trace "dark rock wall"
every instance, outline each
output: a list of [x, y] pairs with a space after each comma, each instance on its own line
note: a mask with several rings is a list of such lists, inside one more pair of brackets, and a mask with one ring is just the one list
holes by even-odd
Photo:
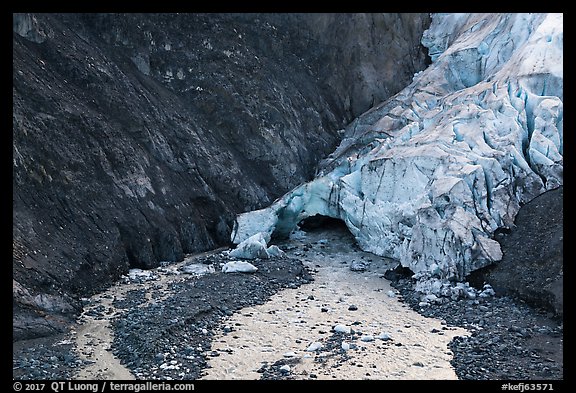
[[532, 306], [545, 310], [557, 318], [562, 319], [564, 314], [563, 297], [563, 237], [564, 233], [563, 220], [563, 185], [561, 187], [545, 192], [521, 207], [515, 219], [515, 226], [507, 233], [503, 232], [496, 234], [496, 239], [500, 242], [503, 253], [502, 260], [496, 264], [479, 273], [482, 279], [492, 284], [497, 294], [511, 296], [521, 299]]
[[60, 330], [81, 310], [80, 298], [107, 286], [132, 267], [150, 268], [162, 261], [178, 261], [186, 254], [227, 244], [234, 214], [263, 207], [295, 186], [311, 178], [317, 162], [332, 151], [338, 143], [339, 131], [353, 118], [406, 86], [414, 73], [426, 67], [427, 56], [419, 41], [430, 20], [426, 14], [13, 14], [13, 323], [15, 340], [50, 334]]

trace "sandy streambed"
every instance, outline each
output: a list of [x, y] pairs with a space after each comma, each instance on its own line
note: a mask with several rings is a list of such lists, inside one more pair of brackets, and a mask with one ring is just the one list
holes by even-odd
[[[134, 375], [112, 351], [112, 345], [114, 338], [114, 331], [111, 325], [111, 321], [122, 317], [122, 312], [128, 307], [137, 307], [141, 308], [154, 303], [161, 303], [170, 293], [168, 286], [174, 283], [192, 279], [193, 276], [179, 274], [179, 269], [193, 262], [198, 258], [220, 250], [198, 254], [187, 258], [183, 261], [168, 267], [164, 267], [134, 274], [123, 282], [118, 282], [107, 290], [88, 299], [88, 304], [80, 317], [78, 326], [70, 332], [75, 344], [76, 352], [85, 365], [77, 368], [75, 379], [84, 380], [132, 380], [136, 379]], [[143, 294], [137, 302], [125, 302], [131, 293]], [[193, 265], [204, 271], [203, 266]]]
[[[278, 245], [288, 252], [286, 258], [250, 261], [259, 267], [256, 273], [221, 273], [221, 266], [231, 258], [221, 250], [189, 256], [183, 261], [126, 278], [105, 291], [86, 300], [84, 312], [70, 332], [57, 336], [17, 342], [13, 345], [13, 374], [15, 379], [188, 379], [455, 379], [457, 374], [462, 379], [563, 379], [563, 325], [550, 320], [543, 314], [505, 297], [450, 300], [424, 309], [408, 277], [391, 283], [382, 276], [391, 265], [390, 261], [358, 250], [350, 234], [342, 226], [307, 233], [302, 237]], [[311, 345], [318, 346], [315, 350], [307, 351]]]
[[[448, 349], [448, 344], [454, 336], [467, 335], [467, 331], [460, 328], [448, 328], [440, 320], [423, 317], [402, 303], [383, 275], [387, 268], [393, 266], [385, 259], [358, 250], [348, 232], [339, 228], [331, 231], [309, 232], [298, 240], [292, 240], [282, 245], [290, 257], [298, 257], [315, 272], [313, 282], [294, 289], [286, 289], [274, 295], [264, 304], [245, 308], [224, 321], [219, 333], [213, 338], [212, 349], [220, 354], [210, 358], [203, 379], [258, 379], [265, 375], [293, 379], [457, 379], [450, 362], [452, 354]], [[351, 271], [350, 265], [360, 266], [363, 262], [366, 271]], [[311, 344], [322, 347], [312, 352]], [[333, 331], [338, 324], [340, 332]]]
[[[454, 336], [468, 335], [467, 329], [448, 327], [442, 320], [423, 317], [401, 302], [399, 294], [383, 277], [386, 270], [394, 265], [392, 261], [359, 250], [349, 232], [343, 226], [306, 233], [280, 244], [289, 258], [301, 261], [313, 275], [313, 281], [304, 280], [304, 284], [280, 288], [261, 301], [250, 303], [250, 294], [257, 294], [262, 279], [245, 272], [238, 276], [213, 273], [207, 281], [197, 281], [197, 276], [182, 273], [182, 267], [201, 260], [201, 256], [190, 257], [178, 264], [146, 272], [91, 298], [73, 335], [77, 352], [86, 365], [76, 371], [76, 379], [261, 379], [457, 379], [450, 362], [452, 355], [447, 346]], [[203, 312], [187, 315], [183, 324], [181, 313], [198, 304], [200, 298], [207, 310], [218, 310], [226, 302], [235, 312], [215, 313], [208, 319], [197, 319]], [[281, 264], [265, 260], [259, 262], [260, 270], [271, 277]], [[241, 279], [251, 277], [260, 281], [254, 282], [252, 292], [241, 291]], [[181, 336], [158, 348], [159, 339], [166, 336], [164, 332]], [[112, 354], [114, 345], [124, 350], [125, 362]], [[126, 321], [122, 332], [116, 331], [112, 325], [120, 320]], [[114, 334], [119, 334], [131, 341], [114, 341]], [[232, 306], [231, 301], [238, 302], [237, 296], [246, 297], [239, 306]], [[223, 290], [214, 291], [213, 285], [224, 285]], [[143, 337], [134, 343], [132, 338], [135, 333]], [[218, 270], [217, 262], [213, 262], [212, 272]], [[216, 252], [204, 254], [218, 259]], [[140, 365], [135, 368], [128, 366], [135, 361]], [[230, 299], [226, 292], [237, 294]], [[140, 328], [153, 326], [160, 330]], [[152, 346], [159, 349], [150, 353]]]

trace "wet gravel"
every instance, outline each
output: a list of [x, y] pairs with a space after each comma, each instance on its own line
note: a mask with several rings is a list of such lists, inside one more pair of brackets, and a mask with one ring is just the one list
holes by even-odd
[[[228, 261], [227, 257], [218, 254], [204, 258], [202, 264], [214, 264], [216, 273], [193, 279], [171, 283], [164, 293], [155, 293], [155, 296], [166, 296], [161, 301], [138, 308], [142, 294], [125, 298], [123, 306], [128, 309], [113, 321], [115, 336], [112, 348], [114, 353], [132, 372], [139, 379], [198, 379], [202, 369], [207, 367], [206, 358], [219, 355], [218, 351], [210, 351], [213, 330], [235, 311], [251, 305], [261, 304], [281, 289], [287, 287], [297, 287], [313, 279], [300, 260], [288, 258], [269, 259], [265, 261], [257, 260], [251, 262], [259, 269], [254, 273], [223, 273], [219, 271], [220, 264]], [[128, 307], [131, 300], [135, 303], [133, 307]]]
[[[224, 320], [237, 310], [249, 306], [263, 303], [273, 294], [286, 287], [294, 288], [312, 281], [312, 273], [296, 258], [281, 258], [251, 261], [259, 270], [254, 273], [220, 273], [219, 266], [228, 260], [224, 253], [205, 256], [201, 263], [214, 266], [215, 273], [174, 282], [165, 287], [142, 283], [141, 287], [130, 291], [121, 299], [114, 299], [113, 305], [122, 311], [111, 319], [115, 337], [111, 350], [138, 379], [177, 379], [194, 380], [200, 377], [209, 357], [220, 356], [220, 352], [210, 350], [213, 331], [225, 324]], [[454, 354], [452, 364], [460, 380], [563, 380], [563, 324], [551, 318], [547, 314], [510, 297], [492, 297], [454, 300], [446, 299], [444, 303], [421, 307], [422, 296], [413, 290], [414, 280], [400, 275], [392, 276], [392, 285], [398, 292], [398, 298], [424, 316], [444, 320], [444, 330], [453, 326], [464, 327], [471, 332], [470, 336], [457, 336], [448, 346]], [[72, 379], [76, 370], [91, 362], [78, 358], [70, 334], [13, 343], [13, 378], [25, 380], [53, 380]], [[336, 365], [349, 360], [341, 345], [344, 334], [352, 345], [362, 340], [361, 334], [352, 333], [335, 333], [323, 339], [321, 348], [310, 353], [315, 362]], [[301, 359], [285, 358], [263, 366], [260, 371], [261, 379], [282, 380], [295, 378], [286, 369]], [[95, 305], [86, 311], [96, 319], [106, 317], [112, 310], [101, 305]], [[230, 334], [234, 334], [234, 326], [224, 326]], [[399, 345], [390, 339], [384, 345]], [[313, 373], [307, 379], [317, 379]], [[442, 329], [432, 333], [444, 334]]]
[[63, 334], [53, 336], [18, 342], [13, 345], [13, 378], [20, 380], [64, 380], [71, 379], [76, 369], [89, 363], [79, 358], [74, 349], [74, 343], [67, 335]]
[[421, 314], [427, 317], [442, 319], [449, 326], [465, 327], [472, 335], [456, 337], [449, 345], [454, 354], [454, 358], [451, 362], [459, 378], [466, 380], [563, 380], [563, 324], [549, 317], [547, 313], [533, 308], [519, 300], [509, 297], [490, 297], [473, 299], [461, 299], [425, 307], [420, 307], [421, 295], [413, 290], [414, 281], [408, 278], [403, 278], [391, 283], [400, 293], [404, 301]]
[[[357, 344], [362, 341], [362, 332], [352, 329], [350, 333], [339, 332], [335, 332], [319, 342], [323, 345], [318, 349], [311, 352], [308, 356], [313, 358], [313, 362], [328, 367], [337, 369], [346, 362], [352, 361], [348, 351], [353, 350], [365, 350]], [[301, 379], [303, 375], [294, 375], [282, 367], [286, 365], [291, 366], [302, 361], [302, 358], [296, 358], [281, 359], [270, 364], [265, 364], [257, 371], [262, 374], [260, 380], [290, 380]], [[391, 339], [384, 339], [387, 345], [403, 345]], [[345, 375], [340, 375], [336, 372], [331, 375], [335, 379], [346, 379]], [[311, 373], [305, 375], [309, 379], [316, 379], [318, 375]], [[352, 362], [351, 366], [365, 367], [361, 362]], [[342, 343], [344, 341], [349, 344], [349, 349], [342, 349]], [[370, 367], [366, 365], [366, 376], [370, 376]], [[369, 340], [376, 340], [372, 338]]]

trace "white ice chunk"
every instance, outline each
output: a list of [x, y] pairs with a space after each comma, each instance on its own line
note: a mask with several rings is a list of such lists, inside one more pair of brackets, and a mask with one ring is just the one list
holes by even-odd
[[376, 338], [381, 340], [386, 341], [392, 340], [391, 335], [389, 333], [383, 332], [376, 336]]
[[266, 259], [270, 257], [267, 250], [267, 242], [269, 238], [266, 234], [262, 232], [258, 232], [243, 241], [233, 250], [229, 252], [229, 256], [233, 258], [248, 259], [262, 258]]
[[271, 209], [262, 209], [238, 215], [236, 219], [236, 223], [232, 235], [232, 241], [234, 244], [238, 244], [245, 240], [249, 237], [265, 228], [269, 231], [268, 235], [270, 235], [273, 230], [278, 218], [275, 211]]
[[242, 261], [230, 261], [222, 266], [222, 272], [227, 273], [241, 272], [242, 273], [252, 273], [257, 271], [258, 269], [257, 267], [248, 262]]
[[274, 245], [271, 246], [266, 249], [268, 256], [271, 257], [281, 257], [285, 256], [285, 252], [281, 250], [278, 246]]
[[184, 273], [193, 275], [200, 276], [214, 272], [214, 269], [212, 265], [201, 264], [197, 263], [192, 263], [194, 264], [189, 264], [182, 267], [181, 270]]
[[159, 277], [151, 271], [149, 270], [144, 270], [137, 268], [133, 268], [129, 270], [128, 275], [129, 279], [133, 281], [148, 281], [155, 280]]
[[280, 367], [279, 370], [284, 373], [289, 373], [291, 369], [289, 365], [284, 365]]
[[322, 343], [318, 342], [313, 342], [307, 347], [306, 351], [311, 352], [317, 351], [323, 347]]
[[334, 332], [349, 334], [351, 333], [351, 328], [345, 325], [341, 324], [338, 324], [333, 327]]

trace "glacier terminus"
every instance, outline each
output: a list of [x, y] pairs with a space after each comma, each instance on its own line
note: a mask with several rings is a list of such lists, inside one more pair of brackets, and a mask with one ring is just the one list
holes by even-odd
[[337, 149], [321, 163], [314, 179], [293, 189], [266, 208], [241, 214], [237, 218], [231, 241], [238, 244], [257, 234], [261, 238], [286, 237], [307, 217], [321, 215], [343, 220], [363, 250], [394, 259], [414, 273], [423, 292], [438, 293], [446, 280], [461, 281], [471, 272], [499, 261], [502, 257], [500, 245], [492, 236], [498, 228], [511, 228], [514, 224], [514, 217], [522, 205], [540, 194], [563, 184], [563, 14], [434, 14], [430, 28], [423, 35], [422, 44], [428, 48], [432, 63], [427, 69], [414, 75], [412, 83], [397, 94], [364, 113], [343, 130], [344, 137]]

